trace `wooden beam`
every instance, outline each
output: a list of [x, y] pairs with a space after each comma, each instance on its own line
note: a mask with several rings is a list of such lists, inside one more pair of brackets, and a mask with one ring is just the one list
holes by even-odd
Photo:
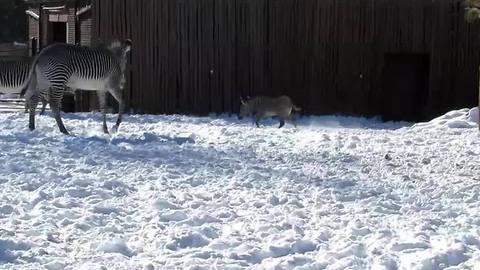
[[77, 17], [91, 10], [92, 6], [91, 4], [89, 5], [88, 5], [80, 9], [76, 12], [76, 15]]
[[39, 15], [34, 12], [30, 10], [26, 10], [25, 13], [33, 18], [33, 19], [38, 20], [39, 20]]

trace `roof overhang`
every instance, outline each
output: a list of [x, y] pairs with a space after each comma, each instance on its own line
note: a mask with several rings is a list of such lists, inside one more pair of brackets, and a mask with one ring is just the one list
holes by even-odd
[[50, 4], [63, 5], [63, 4], [76, 2], [78, 0], [23, 0], [28, 4]]
[[26, 10], [25, 13], [34, 19], [37, 20], [39, 19], [39, 15], [34, 12], [30, 10]]
[[51, 11], [53, 12], [65, 10], [66, 6], [67, 5], [61, 5], [57, 6], [43, 6], [43, 10]]
[[76, 12], [76, 15], [77, 17], [80, 16], [85, 13], [91, 10], [92, 6], [93, 5], [88, 5], [80, 9]]

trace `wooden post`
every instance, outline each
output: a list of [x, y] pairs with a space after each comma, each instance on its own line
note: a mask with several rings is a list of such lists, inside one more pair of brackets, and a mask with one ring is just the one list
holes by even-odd
[[42, 14], [43, 12], [43, 6], [41, 3], [39, 6], [39, 12], [38, 27], [39, 25], [38, 32], [38, 50], [41, 50], [43, 48], [43, 44], [42, 42], [43, 38], [42, 35], [44, 34], [43, 31], [43, 26], [42, 22], [43, 18]]
[[34, 37], [32, 37], [30, 41], [31, 51], [31, 57], [34, 57], [36, 55], [37, 51], [37, 39]]

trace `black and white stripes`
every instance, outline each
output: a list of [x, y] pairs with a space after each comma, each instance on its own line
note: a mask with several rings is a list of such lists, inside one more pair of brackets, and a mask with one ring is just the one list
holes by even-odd
[[30, 67], [31, 61], [29, 58], [24, 60], [10, 61], [0, 61], [0, 93], [7, 94], [19, 94], [29, 74]]
[[[22, 90], [27, 84], [27, 79], [29, 75], [32, 60], [29, 58], [25, 58], [21, 60], [6, 60], [0, 61], [0, 94], [20, 94]], [[42, 99], [43, 104], [41, 114], [45, 113], [45, 110], [47, 103], [45, 99]], [[28, 104], [25, 104], [25, 111], [28, 112]]]
[[[117, 129], [122, 120], [122, 113], [124, 109], [124, 103], [121, 90], [123, 89], [124, 81], [124, 76], [127, 53], [130, 49], [131, 45], [131, 41], [127, 40], [121, 43], [116, 41], [108, 47], [98, 47], [94, 48], [64, 44], [54, 44], [44, 49], [34, 60], [27, 96], [31, 102], [31, 113], [41, 97], [45, 98], [49, 100], [53, 113], [61, 132], [68, 134], [60, 117], [60, 105], [66, 88], [97, 91], [100, 106], [104, 115], [103, 124], [104, 133], [108, 133], [106, 122], [106, 93], [109, 92], [119, 103], [119, 115], [114, 129]], [[30, 121], [30, 128], [34, 130], [34, 115], [31, 114]]]

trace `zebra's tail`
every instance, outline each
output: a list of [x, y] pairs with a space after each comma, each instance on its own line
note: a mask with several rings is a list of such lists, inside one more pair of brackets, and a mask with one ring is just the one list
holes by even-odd
[[300, 111], [303, 109], [300, 107], [298, 107], [294, 105], [292, 105], [293, 110], [296, 111]]
[[35, 72], [36, 64], [38, 61], [38, 56], [41, 54], [37, 54], [37, 55], [31, 63], [29, 73], [26, 79], [23, 83], [20, 94], [20, 97], [24, 97], [34, 76]]
[[46, 47], [36, 55], [31, 63], [29, 73], [27, 77], [22, 86], [20, 94], [21, 97], [24, 97], [34, 76], [36, 67], [36, 65], [40, 56], [49, 48], [54, 46], [56, 45], [55, 43]]
[[[28, 89], [28, 85], [30, 84], [26, 83], [28, 84], [24, 84], [23, 88], [21, 89], [20, 96], [22, 98], [24, 97]], [[27, 81], [30, 81], [30, 74], [28, 79], [27, 77]]]

